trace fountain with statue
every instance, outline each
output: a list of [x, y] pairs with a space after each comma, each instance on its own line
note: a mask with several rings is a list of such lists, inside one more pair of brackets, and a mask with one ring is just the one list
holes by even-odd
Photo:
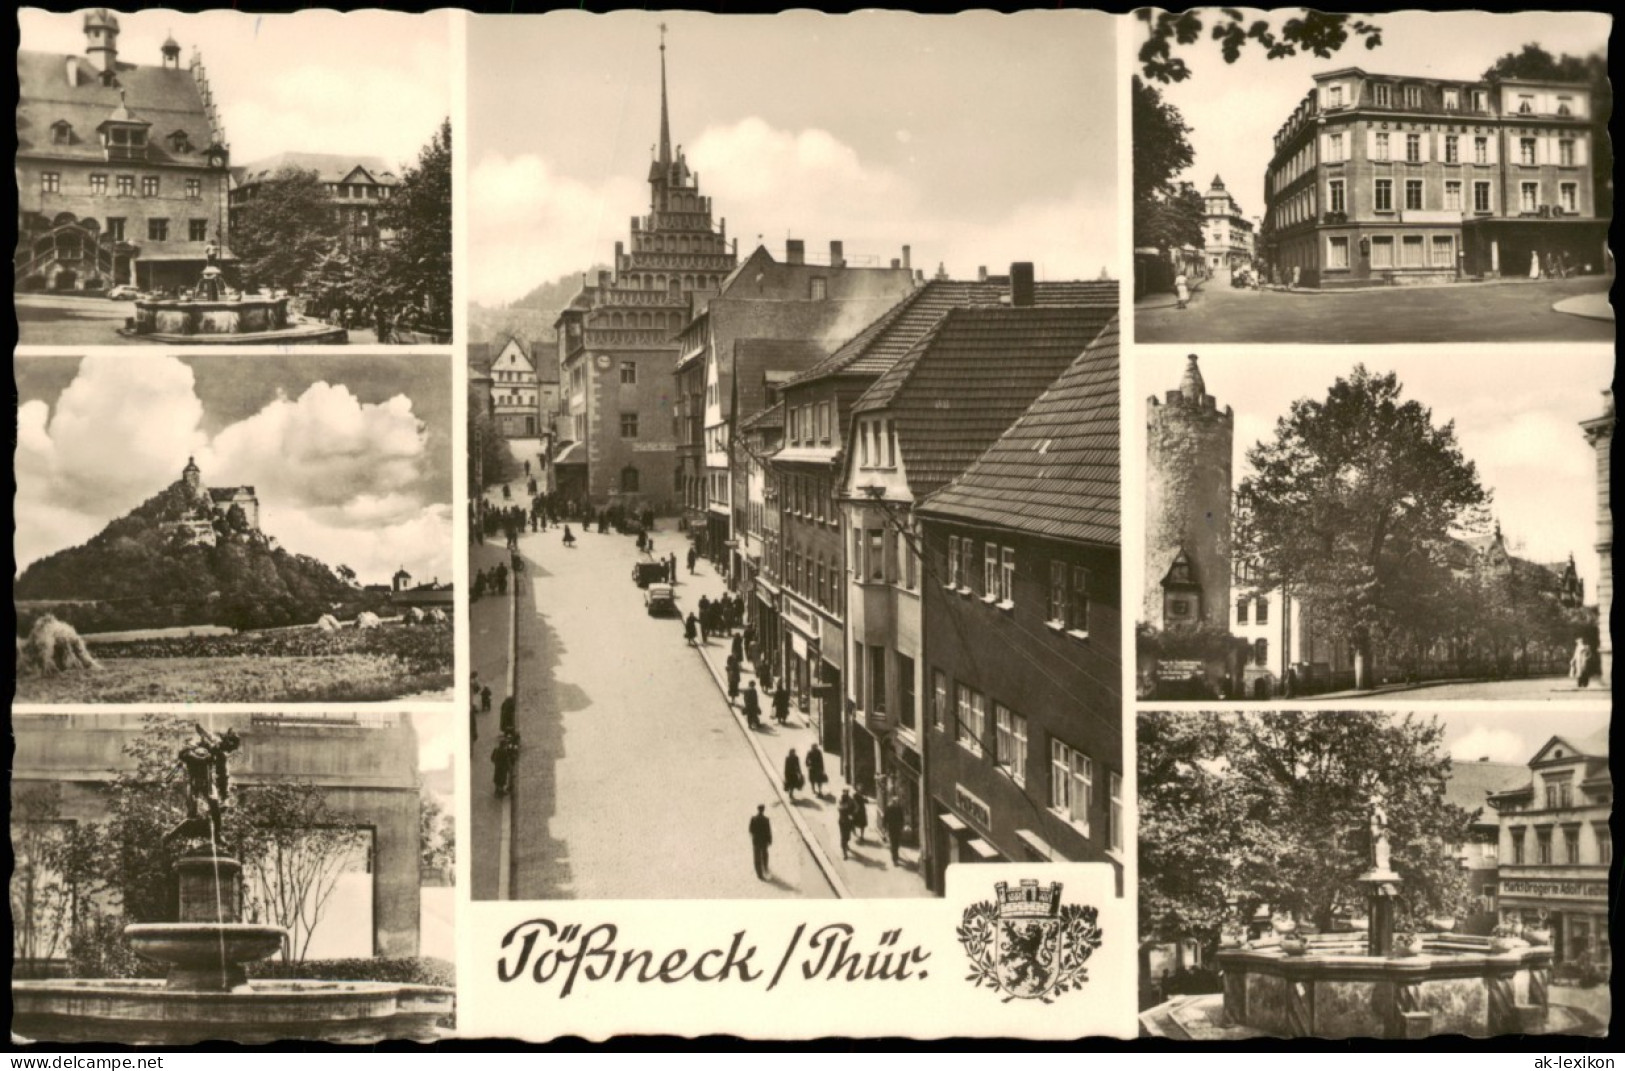
[[1356, 879], [1364, 889], [1367, 913], [1366, 933], [1308, 934], [1290, 918], [1275, 921], [1276, 936], [1253, 943], [1232, 935], [1216, 955], [1223, 982], [1223, 1019], [1226, 1026], [1251, 1028], [1258, 1033], [1289, 1037], [1418, 1039], [1447, 1033], [1479, 1037], [1548, 1032], [1552, 949], [1502, 930], [1487, 938], [1454, 934], [1454, 919], [1428, 919], [1426, 930], [1397, 926], [1396, 906], [1403, 879], [1392, 869], [1385, 803], [1376, 796], [1370, 801], [1370, 866]]
[[174, 865], [178, 894], [176, 921], [127, 925], [123, 934], [136, 955], [167, 967], [164, 979], [83, 979], [13, 982], [13, 1035], [35, 1041], [184, 1044], [210, 1040], [262, 1043], [287, 1038], [359, 1043], [395, 1039], [432, 1040], [440, 1035], [436, 1023], [451, 1014], [455, 994], [444, 988], [395, 983], [250, 979], [250, 966], [281, 951], [288, 936], [282, 927], [242, 921], [242, 864], [221, 851], [222, 827], [230, 786], [228, 762], [241, 743], [233, 729], [217, 735], [197, 724], [198, 739], [181, 749], [178, 757], [187, 788], [188, 816], [164, 837], [165, 844], [182, 844], [184, 851]]
[[230, 288], [220, 262], [219, 243], [211, 241], [205, 250], [206, 264], [194, 289], [177, 297], [139, 297], [135, 302], [135, 313], [119, 333], [128, 338], [147, 343], [182, 344], [339, 344], [349, 341], [346, 328], [303, 318], [288, 311], [289, 297], [245, 294]]

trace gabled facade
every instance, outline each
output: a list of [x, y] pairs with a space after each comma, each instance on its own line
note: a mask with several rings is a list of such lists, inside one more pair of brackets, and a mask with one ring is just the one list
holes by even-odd
[[1422, 76], [1390, 76], [1348, 68], [1315, 75], [1315, 85], [1275, 135], [1275, 151], [1265, 176], [1264, 256], [1278, 281], [1317, 287], [1392, 285], [1506, 275], [1529, 276], [1533, 258], [1542, 274], [1553, 257], [1575, 272], [1604, 270], [1607, 225], [1593, 191], [1593, 139], [1608, 136], [1595, 120], [1589, 88], [1583, 84], [1506, 79], [1483, 82], [1448, 81]]
[[540, 437], [545, 430], [540, 394], [540, 387], [535, 365], [518, 341], [509, 338], [490, 367], [493, 413], [498, 432], [509, 439], [532, 439]]
[[380, 157], [314, 153], [283, 153], [233, 169], [233, 181], [229, 196], [230, 213], [234, 223], [243, 208], [258, 197], [265, 184], [288, 169], [315, 174], [330, 197], [330, 213], [338, 225], [341, 243], [349, 248], [372, 249], [393, 236], [381, 226], [381, 211], [389, 202], [400, 182], [398, 169]]
[[1555, 735], [1528, 762], [1529, 773], [1523, 785], [1488, 797], [1499, 817], [1498, 906], [1503, 919], [1529, 927], [1549, 927], [1556, 965], [1591, 963], [1605, 969], [1612, 962], [1609, 935], [1609, 876], [1612, 865], [1611, 831], [1612, 790], [1607, 727], [1588, 737], [1574, 741]]
[[195, 285], [212, 245], [222, 260], [229, 260], [227, 207], [230, 148], [198, 54], [183, 68], [178, 44], [171, 38], [161, 48], [158, 66], [120, 60], [118, 16], [98, 7], [83, 14], [86, 49], [83, 55], [19, 51], [17, 124], [18, 240], [14, 254], [14, 285], [22, 290], [85, 291], [126, 284], [147, 288], [180, 288]]
[[[861, 786], [873, 784], [875, 799], [901, 801], [916, 842], [924, 834], [926, 807], [920, 695], [926, 694], [919, 538], [913, 506], [961, 474], [1084, 351], [1116, 313], [1115, 302], [1093, 306], [1034, 306], [1031, 265], [1014, 264], [1010, 306], [952, 308], [854, 403], [838, 494], [847, 541], [846, 697], [849, 714], [846, 737], [849, 779]], [[1003, 566], [991, 558], [989, 577], [1004, 577]]]
[[665, 45], [661, 43], [661, 136], [649, 170], [650, 210], [646, 216], [632, 218], [628, 243], [616, 242], [614, 267], [588, 282], [556, 321], [564, 440], [554, 457], [559, 490], [566, 498], [599, 506], [614, 503], [633, 509], [670, 509], [676, 502], [677, 397], [672, 371], [681, 353], [675, 339], [707, 297], [716, 293], [737, 260], [723, 227], [713, 228], [711, 200], [700, 193], [699, 176], [690, 170], [680, 147], [672, 147], [666, 92]]

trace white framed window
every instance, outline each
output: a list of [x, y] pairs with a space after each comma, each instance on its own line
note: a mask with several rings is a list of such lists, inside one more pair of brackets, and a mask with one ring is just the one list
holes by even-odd
[[1329, 270], [1346, 270], [1350, 267], [1349, 258], [1349, 238], [1345, 236], [1333, 236], [1328, 239], [1328, 249], [1327, 266]]
[[1071, 582], [1068, 600], [1067, 617], [1067, 626], [1072, 632], [1087, 634], [1089, 626], [1090, 588], [1090, 577], [1089, 570], [1081, 566], [1074, 565], [1071, 569]]
[[1520, 213], [1533, 213], [1538, 210], [1539, 190], [1539, 182], [1528, 181], [1520, 183]]
[[1088, 756], [1057, 739], [1051, 738], [1051, 794], [1050, 806], [1052, 811], [1077, 826], [1088, 836], [1090, 831], [1089, 817], [1092, 806], [1093, 762]]
[[1346, 211], [1345, 179], [1333, 179], [1328, 181], [1329, 207], [1329, 212], [1341, 213]]
[[142, 195], [149, 197], [158, 196], [160, 189], [160, 180], [158, 176], [143, 176], [141, 181]]
[[1519, 165], [1532, 166], [1537, 163], [1537, 139], [1532, 137], [1524, 137], [1519, 139]]
[[1451, 268], [1455, 263], [1453, 237], [1449, 235], [1435, 235], [1432, 240], [1431, 251], [1431, 266], [1437, 268]]
[[1015, 552], [1013, 548], [1006, 547], [1001, 549], [999, 600], [1002, 604], [1008, 605], [1013, 604], [1014, 592]]
[[621, 361], [620, 368], [620, 382], [624, 385], [636, 385], [637, 381], [637, 368], [636, 361]]
[[1382, 107], [1388, 107], [1391, 102], [1391, 89], [1390, 85], [1383, 83], [1377, 83], [1372, 86], [1374, 105]]
[[1576, 156], [1575, 141], [1571, 139], [1562, 139], [1558, 141], [1559, 153], [1559, 166], [1575, 166]]
[[1424, 189], [1424, 182], [1420, 179], [1407, 179], [1405, 183], [1405, 210], [1410, 211], [1419, 211], [1423, 209]]
[[1568, 214], [1574, 214], [1578, 212], [1577, 183], [1573, 182], [1561, 182], [1559, 186], [1559, 203], [1564, 212]]
[[956, 588], [961, 585], [960, 566], [960, 537], [949, 535], [947, 546], [947, 587]]
[[933, 689], [932, 712], [932, 725], [934, 729], [945, 730], [950, 716], [948, 678], [939, 670], [932, 669]]
[[1492, 211], [1492, 185], [1490, 181], [1480, 180], [1473, 183], [1473, 211], [1481, 213], [1487, 213]]
[[1420, 108], [1422, 100], [1422, 91], [1420, 86], [1414, 85], [1407, 85], [1404, 90], [1406, 106], [1409, 108]]
[[43, 193], [53, 194], [60, 193], [61, 173], [54, 171], [46, 171], [41, 173], [41, 189]]
[[1376, 212], [1390, 212], [1394, 211], [1393, 192], [1393, 179], [1374, 179], [1374, 207]]
[[1000, 563], [999, 548], [990, 542], [984, 545], [983, 570], [983, 584], [982, 595], [990, 601], [996, 600], [999, 596], [1000, 572]]
[[975, 690], [963, 684], [956, 684], [957, 702], [956, 737], [958, 744], [973, 754], [980, 756], [983, 752], [982, 740], [985, 733], [985, 697]]
[[959, 586], [960, 590], [967, 593], [971, 592], [973, 588], [973, 579], [975, 574], [976, 546], [975, 542], [967, 537], [963, 537], [960, 542], [961, 558]]
[[1447, 180], [1444, 184], [1444, 209], [1451, 211], [1461, 211], [1463, 207], [1463, 183], [1458, 180]]
[[1390, 135], [1385, 132], [1378, 132], [1375, 136], [1375, 153], [1374, 158], [1378, 160], [1391, 160]]
[[1459, 135], [1445, 135], [1444, 146], [1445, 164], [1459, 164]]
[[1557, 115], [1566, 117], [1574, 114], [1573, 107], [1574, 98], [1567, 96], [1559, 96], [1557, 99]]
[[1327, 135], [1327, 163], [1341, 163], [1344, 159], [1344, 147], [1343, 134], [1340, 132]]
[[[1412, 133], [1405, 136], [1406, 146], [1406, 161], [1413, 163], [1421, 162], [1421, 134]], [[1409, 90], [1416, 87], [1408, 87]]]
[[1475, 136], [1474, 141], [1474, 164], [1479, 165], [1487, 165], [1489, 161], [1489, 139], [1484, 136]]
[[1422, 267], [1424, 262], [1424, 238], [1420, 235], [1405, 235], [1401, 243], [1402, 267], [1413, 268]]
[[1017, 784], [1025, 785], [1027, 770], [1027, 719], [999, 703], [995, 703], [996, 752], [995, 759], [997, 764], [1005, 769]]
[[1344, 91], [1342, 86], [1335, 85], [1328, 88], [1328, 109], [1335, 109], [1343, 107], [1344, 103]]
[[1443, 107], [1447, 110], [1459, 110], [1460, 106], [1460, 97], [1459, 90], [1455, 88], [1445, 88], [1443, 91]]
[[1371, 240], [1371, 255], [1373, 268], [1390, 269], [1394, 267], [1394, 240], [1392, 236], [1374, 236]]
[[1517, 98], [1517, 110], [1518, 114], [1534, 114], [1534, 98], [1532, 94], [1520, 94]]
[[93, 174], [89, 176], [89, 186], [91, 194], [105, 195], [108, 187], [107, 174]]
[[870, 582], [883, 582], [885, 578], [884, 545], [884, 529], [867, 529], [866, 534], [866, 545], [867, 561], [866, 576]]
[[185, 194], [188, 199], [196, 200], [201, 199], [202, 193], [201, 180], [197, 179], [187, 179], [185, 182]]
[[1121, 775], [1116, 772], [1109, 772], [1108, 776], [1110, 809], [1109, 816], [1109, 831], [1108, 848], [1113, 851], [1121, 851], [1124, 846], [1124, 813]]

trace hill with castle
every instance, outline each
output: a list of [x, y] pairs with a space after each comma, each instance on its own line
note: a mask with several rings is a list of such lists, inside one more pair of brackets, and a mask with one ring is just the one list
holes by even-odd
[[207, 487], [194, 460], [189, 460], [179, 479], [80, 545], [62, 550], [32, 563], [14, 583], [19, 628], [27, 628], [32, 619], [47, 611], [87, 632], [203, 625], [260, 628], [309, 623], [326, 613], [373, 609], [381, 597], [345, 582], [327, 565], [311, 557], [289, 553], [260, 528], [258, 498], [252, 486]]

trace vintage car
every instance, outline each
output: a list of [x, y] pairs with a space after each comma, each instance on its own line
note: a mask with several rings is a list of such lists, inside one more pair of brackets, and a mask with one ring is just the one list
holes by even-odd
[[673, 584], [663, 583], [651, 583], [645, 588], [644, 597], [647, 612], [651, 617], [677, 613]]
[[667, 565], [665, 561], [645, 561], [635, 563], [632, 570], [632, 579], [640, 587], [646, 587], [652, 583], [666, 579]]

